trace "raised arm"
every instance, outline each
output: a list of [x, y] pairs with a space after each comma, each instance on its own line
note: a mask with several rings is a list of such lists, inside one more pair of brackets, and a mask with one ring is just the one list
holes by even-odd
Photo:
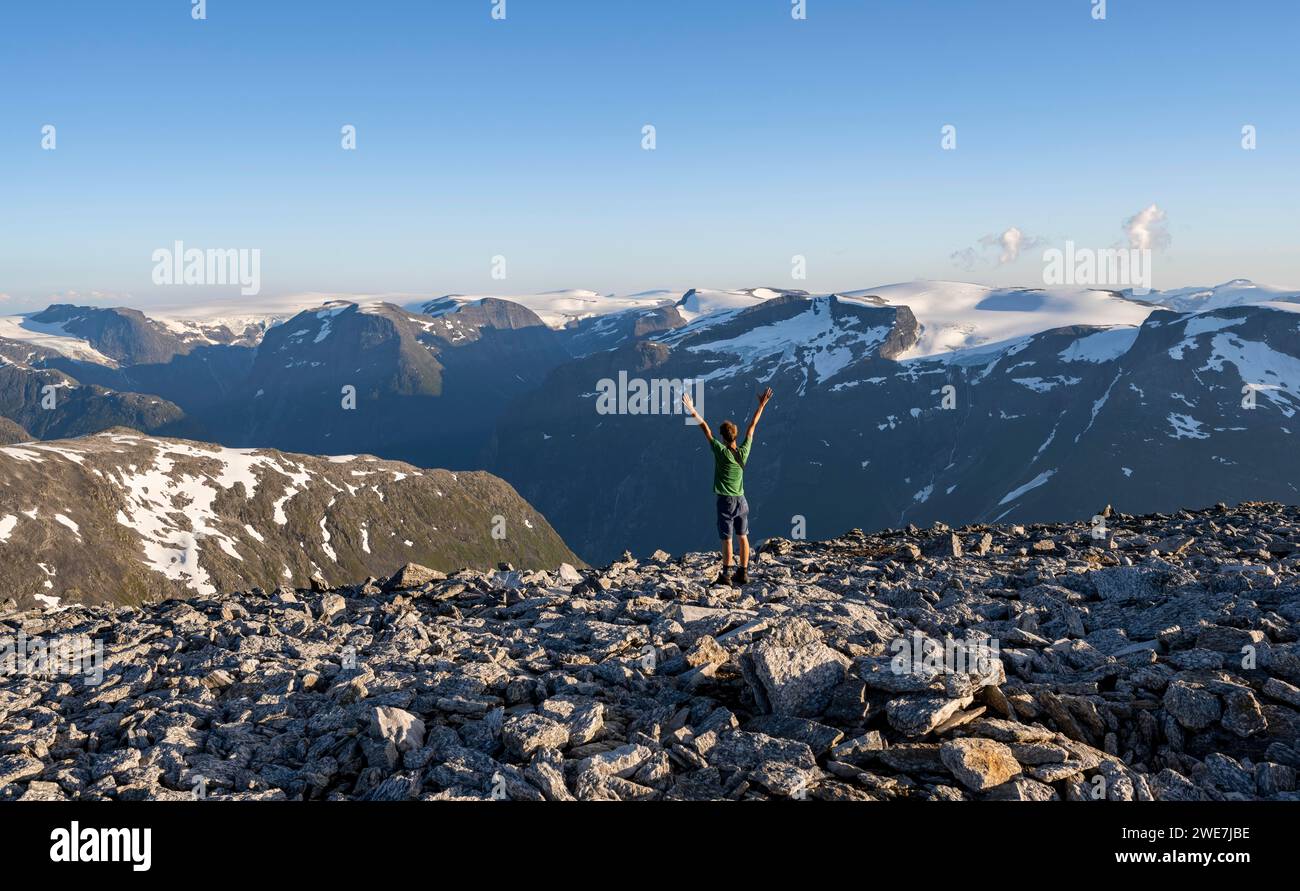
[[758, 405], [748, 425], [745, 435], [744, 440], [750, 440], [759, 421], [766, 405], [773, 395], [773, 390], [769, 387], [758, 395]]
[[683, 391], [682, 396], [682, 405], [698, 423], [700, 428], [708, 441], [712, 442], [713, 436], [708, 424], [695, 408], [689, 394]]

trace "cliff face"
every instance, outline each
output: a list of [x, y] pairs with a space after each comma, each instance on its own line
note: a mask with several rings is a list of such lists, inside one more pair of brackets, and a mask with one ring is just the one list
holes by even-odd
[[91, 606], [0, 614], [0, 635], [102, 643], [100, 670], [11, 674], [0, 687], [0, 798], [255, 798], [774, 799], [1294, 799], [1300, 728], [1300, 511], [1270, 503], [1141, 517], [1111, 515], [1093, 524], [908, 529], [815, 542], [770, 540], [759, 550], [745, 587], [705, 587], [718, 570], [714, 555], [626, 557], [597, 572], [439, 572], [408, 566], [386, 582], [307, 591], [198, 596], [137, 609]]

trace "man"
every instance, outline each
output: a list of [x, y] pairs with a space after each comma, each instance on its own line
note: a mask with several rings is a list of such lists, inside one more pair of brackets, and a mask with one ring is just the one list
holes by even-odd
[[[714, 585], [743, 585], [748, 582], [747, 569], [749, 557], [748, 522], [748, 506], [743, 489], [743, 474], [752, 446], [752, 437], [765, 406], [772, 396], [772, 388], [767, 388], [758, 395], [758, 406], [749, 422], [743, 441], [737, 442], [737, 426], [729, 419], [720, 426], [721, 439], [715, 438], [707, 423], [696, 410], [688, 394], [683, 393], [682, 404], [697, 422], [709, 442], [715, 463], [713, 490], [717, 498], [717, 527], [721, 542], [723, 565]], [[739, 569], [734, 578], [730, 578], [733, 550], [731, 541], [734, 534], [739, 540]]]

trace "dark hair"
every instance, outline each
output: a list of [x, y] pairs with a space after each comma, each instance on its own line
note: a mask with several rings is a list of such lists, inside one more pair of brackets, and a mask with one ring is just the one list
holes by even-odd
[[743, 469], [746, 464], [740, 453], [737, 441], [738, 429], [734, 422], [727, 420], [722, 423], [719, 428], [725, 444], [732, 453], [738, 465]]

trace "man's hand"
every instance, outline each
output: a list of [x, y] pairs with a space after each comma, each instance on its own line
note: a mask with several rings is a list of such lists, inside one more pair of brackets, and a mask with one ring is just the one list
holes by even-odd
[[773, 395], [773, 389], [769, 387], [758, 394], [758, 404], [760, 408], [766, 405]]
[[681, 401], [683, 406], [698, 423], [706, 438], [711, 442], [713, 438], [711, 430], [705, 420], [698, 414], [688, 393], [683, 390]]

